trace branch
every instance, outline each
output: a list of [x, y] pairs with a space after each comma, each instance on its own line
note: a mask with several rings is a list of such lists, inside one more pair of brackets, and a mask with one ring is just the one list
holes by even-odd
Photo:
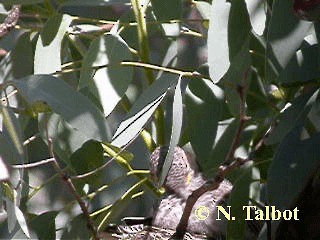
[[43, 165], [50, 163], [52, 163], [54, 160], [54, 158], [51, 158], [43, 160], [37, 162], [26, 164], [12, 165], [11, 167], [14, 169], [25, 169], [37, 167]]

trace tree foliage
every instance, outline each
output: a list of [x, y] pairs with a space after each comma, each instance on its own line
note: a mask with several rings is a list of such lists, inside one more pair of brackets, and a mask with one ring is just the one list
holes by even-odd
[[[208, 177], [213, 177], [222, 164], [227, 165], [239, 160], [247, 163], [232, 170], [227, 176], [235, 186], [230, 201], [239, 221], [229, 221], [227, 239], [243, 239], [244, 211], [237, 211], [250, 202], [259, 206], [272, 205], [281, 210], [293, 208], [306, 186], [316, 186], [320, 155], [319, 144], [319, 23], [305, 20], [291, 0], [216, 0], [210, 1], [148, 0], [58, 0], [54, 1], [36, 0], [3, 0], [1, 4], [0, 46], [1, 50], [0, 69], [1, 114], [0, 149], [0, 236], [6, 238], [69, 239], [97, 237], [107, 225], [125, 215], [124, 209], [139, 203], [147, 195], [159, 196], [160, 192], [148, 179], [147, 153], [159, 145], [170, 145], [161, 177], [163, 182], [170, 167], [173, 146], [186, 145], [194, 151], [201, 168]], [[33, 198], [47, 190], [49, 203], [41, 212], [33, 207], [40, 201]], [[280, 225], [280, 221], [274, 221], [271, 228], [273, 238]], [[267, 239], [268, 227], [261, 230], [259, 239]], [[62, 213], [65, 224], [58, 226], [55, 220]], [[8, 15], [13, 5], [20, 11], [12, 15]], [[38, 174], [42, 176], [34, 187]]]

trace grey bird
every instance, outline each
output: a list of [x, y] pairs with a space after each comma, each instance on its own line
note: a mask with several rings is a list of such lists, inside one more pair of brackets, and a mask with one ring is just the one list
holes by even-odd
[[[170, 229], [176, 229], [182, 215], [187, 199], [192, 193], [194, 191], [203, 185], [207, 180], [199, 170], [199, 168], [195, 159], [190, 153], [186, 152], [181, 147], [176, 147], [174, 153], [172, 164], [164, 183], [164, 187], [166, 191], [166, 195], [161, 201], [159, 206], [155, 212], [152, 224], [154, 226]], [[191, 233], [199, 234], [214, 238], [221, 238], [226, 232], [226, 221], [223, 216], [219, 216], [223, 220], [217, 220], [218, 214], [216, 206], [221, 205], [225, 205], [232, 188], [230, 181], [224, 180], [217, 189], [203, 194], [197, 201], [193, 208], [188, 222], [187, 231]], [[154, 182], [157, 183], [161, 172], [167, 150], [164, 146], [163, 148], [157, 148], [152, 154], [150, 158], [150, 173]]]
[[[183, 213], [187, 198], [197, 189], [208, 181], [199, 170], [198, 164], [193, 156], [179, 147], [175, 147], [172, 164], [166, 178], [163, 186], [167, 192], [155, 210], [152, 219], [151, 224], [138, 224], [118, 226], [118, 239], [144, 240], [159, 239], [169, 239], [173, 235]], [[225, 179], [216, 190], [210, 191], [203, 194], [197, 201], [193, 208], [188, 221], [187, 232], [184, 237], [184, 240], [225, 239], [227, 222], [223, 215], [219, 216], [222, 220], [217, 220], [218, 216], [217, 206], [221, 205], [226, 206], [227, 201], [232, 189], [232, 184]], [[150, 173], [153, 181], [157, 186], [168, 148], [166, 147], [158, 148], [150, 155]], [[250, 230], [245, 239], [255, 239], [260, 228], [258, 226], [257, 230]]]

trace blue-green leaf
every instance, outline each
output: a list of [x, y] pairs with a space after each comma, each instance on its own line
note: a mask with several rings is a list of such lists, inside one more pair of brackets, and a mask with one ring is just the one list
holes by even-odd
[[134, 104], [126, 117], [121, 123], [114, 135], [112, 139], [112, 145], [119, 147], [121, 147], [125, 145], [135, 138], [140, 131], [150, 118], [163, 99], [167, 91], [172, 85], [176, 84], [178, 78], [177, 75], [170, 74], [164, 73], [161, 77], [154, 82], [150, 87], [146, 89]]
[[179, 142], [182, 128], [183, 112], [183, 108], [182, 95], [184, 91], [182, 79], [181, 75], [176, 86], [174, 96], [173, 105], [172, 126], [170, 142], [168, 152], [165, 159], [160, 177], [159, 182], [159, 186], [163, 185], [164, 182], [171, 166], [175, 149]]
[[[109, 115], [125, 93], [132, 79], [133, 71], [132, 67], [126, 67], [120, 66], [120, 63], [125, 60], [129, 61], [133, 59], [127, 45], [120, 36], [108, 34], [97, 38], [98, 39], [93, 40], [84, 58], [79, 83], [79, 88], [89, 88], [91, 93], [98, 99], [99, 99], [104, 111], [105, 116]], [[105, 67], [95, 70], [92, 68], [107, 65]]]
[[269, 63], [266, 65], [267, 69], [266, 68], [267, 79], [270, 81], [274, 81], [281, 72], [287, 65], [292, 57], [295, 53], [305, 37], [313, 26], [311, 22], [300, 20], [294, 13], [292, 6], [293, 4], [291, 0], [275, 0], [273, 3], [272, 12], [267, 39], [267, 55]]
[[71, 16], [67, 15], [56, 15], [48, 20], [48, 21], [43, 28], [41, 32], [36, 45], [34, 61], [34, 74], [48, 74], [56, 72], [61, 70], [61, 56], [60, 54], [61, 50], [61, 46], [63, 38], [72, 20]]
[[75, 131], [89, 139], [94, 139], [98, 141], [108, 141], [109, 137], [109, 126], [104, 116], [97, 108], [94, 104], [81, 94], [72, 89], [72, 88], [61, 79], [48, 75], [34, 75], [12, 81], [12, 82], [27, 102], [31, 105], [37, 102], [41, 102], [49, 106], [52, 110], [54, 112], [62, 116], [62, 117]]
[[216, 136], [219, 121], [221, 117], [224, 100], [224, 91], [210, 81], [203, 79], [191, 79], [188, 85], [186, 95], [186, 107], [188, 130], [189, 128], [190, 141], [193, 149], [201, 166], [206, 170], [209, 163], [208, 164]]

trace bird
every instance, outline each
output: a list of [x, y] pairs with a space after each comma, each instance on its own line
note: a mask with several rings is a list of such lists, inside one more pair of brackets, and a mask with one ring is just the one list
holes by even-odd
[[[207, 182], [207, 180], [203, 174], [199, 171], [199, 167], [193, 155], [177, 146], [174, 150], [172, 165], [171, 165], [163, 186], [166, 191], [166, 195], [161, 201], [159, 206], [156, 210], [153, 219], [152, 225], [154, 226], [172, 229], [176, 229], [182, 215], [188, 197], [197, 189]], [[218, 212], [216, 206], [221, 205], [226, 205], [229, 194], [230, 195], [232, 188], [232, 184], [227, 180], [223, 180], [217, 189], [205, 193], [198, 199], [193, 208], [190, 216], [186, 230], [192, 233], [204, 235], [216, 238], [225, 234], [227, 225], [227, 222], [223, 220], [216, 220]], [[168, 150], [166, 146], [161, 148], [157, 148], [150, 156], [150, 172], [152, 180], [157, 184], [159, 179], [167, 150]]]
[[[208, 180], [201, 172], [196, 160], [192, 154], [177, 146], [174, 149], [173, 160], [163, 185], [166, 192], [164, 196], [154, 211], [151, 221], [147, 224], [143, 223], [125, 224], [117, 227], [116, 236], [122, 240], [126, 239], [137, 240], [162, 239], [167, 240], [174, 234], [183, 213], [188, 197], [197, 189], [207, 182]], [[189, 217], [184, 240], [200, 240], [209, 239], [216, 240], [225, 239], [227, 228], [227, 219], [217, 220], [218, 216], [217, 206], [226, 206], [230, 194], [233, 186], [228, 180], [223, 180], [217, 189], [204, 193], [196, 202]], [[159, 183], [159, 179], [168, 149], [168, 147], [158, 147], [151, 153], [149, 165], [150, 177], [157, 187]], [[256, 236], [260, 228], [258, 227], [257, 231], [248, 231], [251, 233], [246, 235], [246, 239], [256, 239], [251, 236]], [[220, 218], [225, 218], [221, 213]]]

